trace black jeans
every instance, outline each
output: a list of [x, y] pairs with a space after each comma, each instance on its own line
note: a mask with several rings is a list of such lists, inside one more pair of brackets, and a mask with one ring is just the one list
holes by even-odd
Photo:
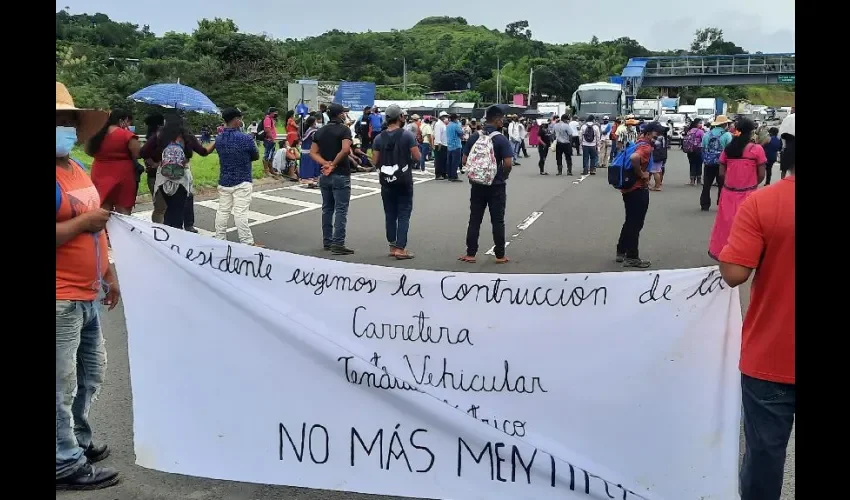
[[649, 205], [650, 197], [648, 189], [635, 189], [637, 190], [622, 194], [625, 210], [625, 220], [622, 227], [616, 250], [618, 255], [623, 255], [629, 259], [639, 259], [639, 237], [644, 224]]
[[741, 382], [742, 386], [743, 418], [745, 438], [745, 451], [740, 473], [741, 500], [779, 500], [782, 487], [787, 446], [794, 422], [796, 407], [796, 390], [794, 384], [785, 384], [758, 379], [742, 374]]
[[439, 179], [442, 178], [447, 178], [448, 174], [448, 153], [447, 146], [441, 145], [434, 151], [434, 160], [435, 178]]
[[409, 189], [399, 186], [392, 187], [382, 187], [381, 194], [385, 216], [387, 241], [392, 246], [402, 249], [406, 249], [409, 226], [413, 203], [413, 190], [411, 185]]
[[503, 258], [505, 254], [505, 220], [506, 198], [506, 184], [496, 184], [489, 186], [477, 184], [472, 184], [470, 194], [470, 214], [466, 240], [468, 257], [477, 255], [480, 229], [485, 209], [489, 208], [494, 244], [494, 253], [497, 258]]
[[702, 156], [701, 152], [692, 152], [686, 153], [688, 159], [690, 170], [690, 176], [691, 180], [698, 178], [702, 176]]
[[769, 185], [771, 183], [772, 173], [772, 167], [774, 166], [775, 162], [776, 161], [768, 161], [766, 165], [765, 185]]
[[549, 150], [549, 147], [544, 144], [538, 145], [539, 160], [538, 165], [541, 173], [545, 172], [545, 162], [547, 158]]
[[558, 172], [560, 175], [562, 172], [563, 162], [562, 157], [565, 156], [567, 164], [567, 170], [568, 174], [572, 174], [572, 160], [571, 149], [572, 147], [570, 143], [556, 142], [556, 160]]
[[184, 229], [193, 228], [195, 223], [194, 202], [194, 198], [193, 194], [188, 194], [185, 207], [183, 219]]
[[717, 193], [717, 204], [719, 204], [719, 200], [723, 185], [723, 178], [720, 174], [720, 164], [716, 165], [705, 165], [704, 170], [702, 191], [700, 199], [700, 205], [703, 210], [708, 210], [711, 205], [711, 187], [716, 181], [718, 188]]
[[160, 188], [161, 195], [165, 201], [167, 207], [164, 216], [164, 224], [168, 226], [180, 229], [184, 229], [184, 222], [188, 193], [183, 186], [179, 186], [176, 192], [172, 195], [168, 195]]
[[580, 145], [580, 141], [579, 137], [571, 137], [571, 140], [572, 146], [575, 150], [575, 155], [580, 155], [581, 153]]

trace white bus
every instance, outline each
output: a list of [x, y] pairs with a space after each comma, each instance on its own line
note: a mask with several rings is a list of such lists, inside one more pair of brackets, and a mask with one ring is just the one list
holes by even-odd
[[602, 82], [581, 84], [572, 96], [572, 106], [575, 110], [575, 114], [580, 120], [584, 120], [590, 115], [600, 118], [607, 115], [612, 120], [616, 117], [624, 114], [625, 100], [625, 93], [622, 89], [621, 85], [612, 83]]

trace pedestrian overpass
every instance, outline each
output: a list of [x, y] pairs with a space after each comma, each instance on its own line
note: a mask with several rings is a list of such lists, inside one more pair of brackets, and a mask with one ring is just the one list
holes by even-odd
[[633, 58], [629, 60], [621, 75], [626, 96], [636, 96], [641, 87], [725, 86], [736, 85], [795, 84], [795, 53], [780, 53], [778, 54], [757, 54], [690, 56], [672, 57], [666, 56]]

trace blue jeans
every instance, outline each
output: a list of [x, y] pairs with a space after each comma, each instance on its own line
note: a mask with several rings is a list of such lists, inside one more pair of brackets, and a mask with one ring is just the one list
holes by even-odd
[[447, 154], [447, 170], [449, 179], [458, 179], [458, 170], [461, 164], [461, 151], [463, 151], [459, 148], [453, 150], [449, 150]]
[[99, 322], [98, 311], [99, 303], [92, 301], [78, 301], [56, 300], [56, 479], [69, 476], [87, 462], [83, 451], [92, 443], [92, 430], [88, 419], [90, 408], [100, 389], [104, 379], [107, 363], [105, 346]]
[[386, 235], [388, 243], [392, 246], [402, 249], [406, 249], [411, 214], [413, 203], [413, 192], [412, 188], [406, 189], [399, 186], [394, 187], [382, 187], [381, 194], [385, 214], [386, 224]]
[[275, 151], [275, 142], [271, 140], [264, 140], [264, 154], [263, 159], [268, 161], [272, 161], [274, 157]]
[[787, 446], [794, 422], [796, 405], [796, 390], [794, 384], [785, 384], [758, 379], [742, 374], [741, 382], [742, 386], [743, 418], [745, 438], [745, 452], [740, 472], [741, 500], [779, 500], [782, 487]]
[[319, 180], [319, 186], [322, 196], [322, 221], [323, 245], [327, 247], [332, 245], [343, 246], [345, 242], [347, 217], [351, 194], [351, 178], [347, 175], [333, 174], [329, 176], [322, 175]]
[[512, 147], [513, 157], [513, 162], [517, 162], [518, 158], [518, 154], [520, 149], [521, 143], [510, 138], [510, 142]]
[[419, 166], [420, 170], [425, 171], [425, 165], [426, 157], [430, 156], [431, 152], [431, 148], [430, 144], [426, 143], [421, 143], [423, 144], [419, 144], [420, 154], [421, 152], [421, 157], [419, 162]]
[[598, 149], [594, 146], [582, 146], [583, 158], [583, 173], [584, 175], [588, 174], [588, 169], [596, 171], [598, 160]]

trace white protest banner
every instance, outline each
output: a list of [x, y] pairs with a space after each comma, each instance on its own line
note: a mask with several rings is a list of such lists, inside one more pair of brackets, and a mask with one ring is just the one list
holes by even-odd
[[739, 355], [741, 319], [738, 292], [723, 285], [716, 268], [565, 275], [484, 274], [411, 270], [355, 264], [284, 253], [222, 241], [115, 215], [108, 225], [122, 291], [129, 338], [137, 464], [161, 471], [228, 480], [402, 496], [464, 500], [567, 499], [736, 499], [740, 408]]

